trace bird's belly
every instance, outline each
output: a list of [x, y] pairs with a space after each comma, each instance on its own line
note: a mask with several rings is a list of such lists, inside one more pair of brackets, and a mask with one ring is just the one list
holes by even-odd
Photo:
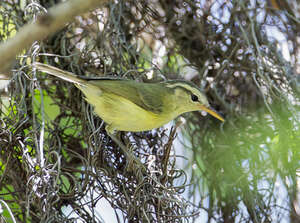
[[161, 126], [169, 122], [173, 117], [169, 118], [146, 110], [126, 99], [122, 97], [112, 94], [102, 93], [101, 96], [93, 97], [89, 97], [87, 94], [87, 101], [94, 106], [95, 111], [112, 129], [122, 131], [130, 131], [134, 132], [150, 130]]

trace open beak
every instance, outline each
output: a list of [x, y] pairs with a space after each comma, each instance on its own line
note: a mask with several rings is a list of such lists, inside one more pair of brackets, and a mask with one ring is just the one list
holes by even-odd
[[218, 119], [222, 121], [223, 122], [224, 122], [224, 118], [219, 115], [219, 114], [212, 109], [210, 108], [208, 108], [202, 105], [200, 105], [200, 109], [208, 113]]

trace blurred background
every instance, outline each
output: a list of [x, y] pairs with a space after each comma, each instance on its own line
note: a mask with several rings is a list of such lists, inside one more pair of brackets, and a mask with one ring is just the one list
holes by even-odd
[[[12, 81], [0, 80], [0, 222], [212, 222], [300, 222], [300, 128], [300, 2], [296, 0], [252, 0], [248, 1], [210, 0], [121, 0], [112, 2], [80, 16], [43, 42], [35, 42], [29, 50], [25, 50], [15, 61]], [[30, 65], [34, 61], [45, 63], [82, 75], [93, 77], [117, 76], [143, 82], [183, 79], [192, 81], [205, 92], [212, 106], [226, 118], [224, 123], [204, 113], [196, 112], [188, 113], [162, 128], [142, 133], [120, 133], [121, 139], [146, 168], [147, 172], [140, 172], [136, 166], [127, 169], [125, 155], [106, 134], [103, 121], [93, 113], [93, 108], [86, 102], [78, 89], [70, 84], [34, 70]], [[22, 26], [61, 1], [55, 0], [1, 0], [0, 5], [0, 41], [15, 35]]]

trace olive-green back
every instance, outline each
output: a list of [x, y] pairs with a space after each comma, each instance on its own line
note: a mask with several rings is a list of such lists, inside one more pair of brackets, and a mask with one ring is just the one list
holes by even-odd
[[165, 98], [172, 90], [163, 86], [162, 84], [158, 83], [153, 84], [151, 83], [142, 83], [130, 80], [106, 79], [102, 79], [100, 80], [88, 80], [88, 83], [94, 85], [98, 87], [105, 92], [114, 94], [127, 99], [136, 104], [144, 109], [158, 114], [162, 112], [164, 102]]

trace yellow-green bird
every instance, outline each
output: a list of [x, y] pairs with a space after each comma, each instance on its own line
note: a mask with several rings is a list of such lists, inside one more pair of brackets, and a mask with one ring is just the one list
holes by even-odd
[[93, 106], [96, 113], [103, 119], [106, 124], [106, 130], [110, 135], [115, 131], [124, 131], [139, 132], [154, 129], [160, 127], [184, 113], [192, 111], [202, 110], [207, 112], [218, 119], [224, 122], [223, 118], [211, 109], [206, 97], [197, 86], [190, 82], [179, 80], [175, 80], [156, 83], [140, 83], [132, 80], [104, 78], [94, 79], [82, 78], [77, 76], [72, 73], [62, 70], [52, 66], [40, 63], [34, 63], [34, 67], [42, 71], [73, 83], [83, 92], [87, 101]]

